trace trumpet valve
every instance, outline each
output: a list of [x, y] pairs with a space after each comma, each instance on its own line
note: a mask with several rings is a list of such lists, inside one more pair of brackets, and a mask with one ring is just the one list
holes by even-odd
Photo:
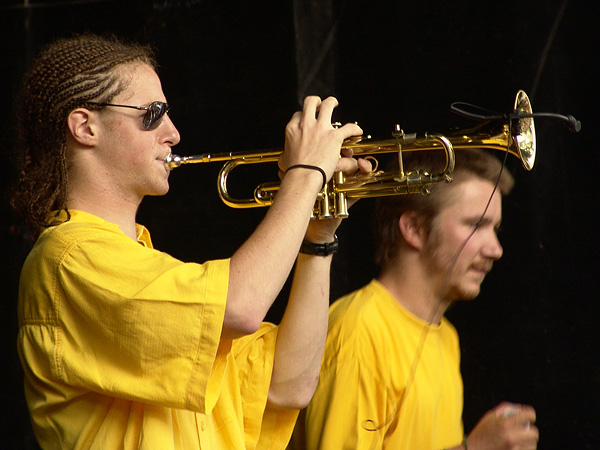
[[400, 125], [398, 124], [396, 124], [392, 133], [392, 136], [396, 139], [400, 139], [405, 137], [405, 132], [402, 130]]
[[317, 213], [317, 219], [330, 219], [333, 217], [331, 213], [331, 201], [329, 188], [329, 184], [326, 184], [324, 188], [319, 195], [317, 199], [317, 207], [316, 205]]
[[337, 218], [347, 218], [349, 215], [347, 203], [347, 194], [344, 192], [336, 192], [335, 186], [344, 183], [344, 175], [340, 172], [336, 172], [333, 177], [334, 181], [333, 197], [334, 199], [334, 216]]

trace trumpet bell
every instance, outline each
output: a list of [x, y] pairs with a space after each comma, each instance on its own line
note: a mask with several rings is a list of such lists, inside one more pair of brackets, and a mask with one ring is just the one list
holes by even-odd
[[[535, 162], [536, 152], [536, 137], [533, 117], [520, 117], [518, 120], [518, 132], [515, 134], [514, 139], [518, 150], [517, 152], [524, 168], [529, 171], [533, 168]], [[515, 100], [514, 109], [518, 114], [527, 115], [533, 114], [531, 104], [527, 95], [523, 90], [519, 90]]]

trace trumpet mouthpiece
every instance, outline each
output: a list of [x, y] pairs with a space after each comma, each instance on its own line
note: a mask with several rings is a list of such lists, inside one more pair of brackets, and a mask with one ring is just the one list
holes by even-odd
[[169, 170], [170, 171], [180, 166], [182, 162], [182, 158], [178, 155], [175, 155], [171, 153], [169, 153], [166, 158], [165, 157], [164, 163], [168, 171]]

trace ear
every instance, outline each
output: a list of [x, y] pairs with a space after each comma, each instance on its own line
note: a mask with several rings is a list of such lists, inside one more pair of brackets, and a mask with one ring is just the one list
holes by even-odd
[[88, 146], [95, 144], [96, 139], [96, 135], [94, 123], [94, 116], [87, 108], [77, 108], [70, 113], [67, 119], [67, 126], [72, 137], [80, 144]]
[[427, 235], [425, 228], [423, 224], [423, 220], [415, 211], [407, 211], [400, 216], [398, 225], [401, 233], [408, 245], [418, 250], [422, 249], [426, 241]]

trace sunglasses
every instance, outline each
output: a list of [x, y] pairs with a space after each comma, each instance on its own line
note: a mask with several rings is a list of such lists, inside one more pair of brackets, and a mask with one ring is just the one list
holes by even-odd
[[147, 107], [115, 104], [95, 102], [86, 102], [87, 104], [101, 106], [109, 106], [130, 108], [140, 110], [146, 110], [143, 120], [144, 129], [149, 130], [157, 128], [161, 121], [164, 115], [170, 113], [170, 106], [166, 103], [158, 101], [154, 101]]

